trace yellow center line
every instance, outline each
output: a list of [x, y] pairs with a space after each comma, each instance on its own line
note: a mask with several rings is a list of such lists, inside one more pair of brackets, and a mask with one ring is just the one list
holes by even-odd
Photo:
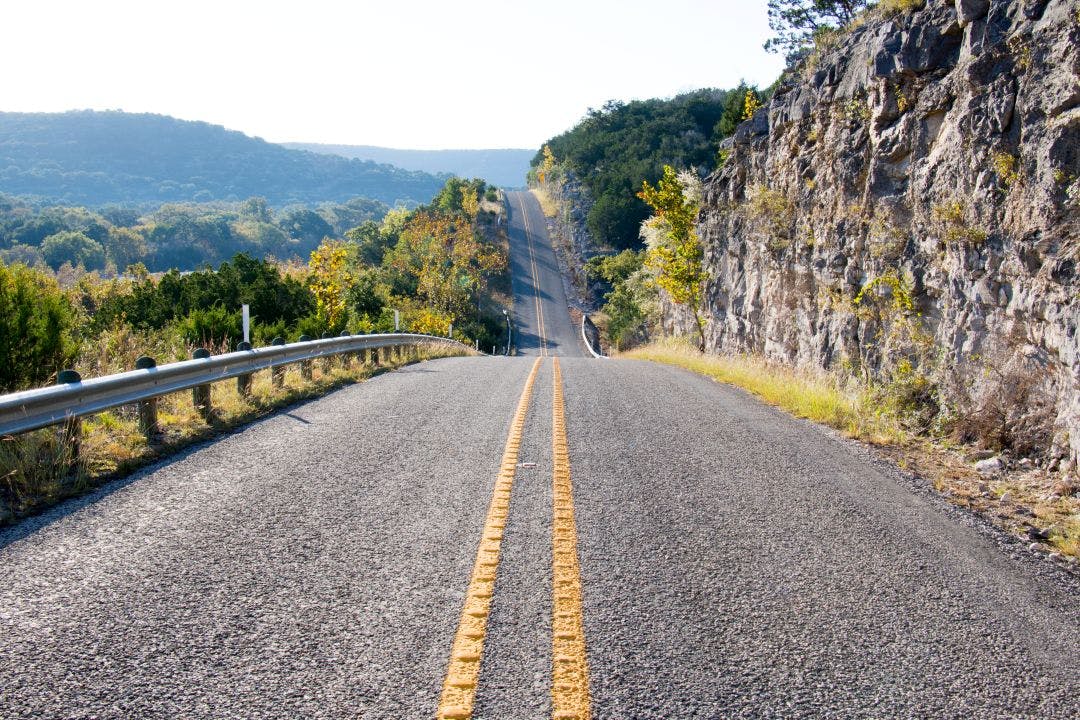
[[493, 594], [502, 536], [508, 515], [511, 490], [528, 407], [533, 387], [542, 359], [537, 358], [531, 370], [520, 398], [503, 454], [499, 474], [494, 488], [464, 605], [452, 649], [437, 715], [440, 720], [463, 720], [471, 717], [474, 703], [487, 624]]
[[529, 250], [531, 271], [534, 293], [534, 302], [541, 344], [541, 356], [547, 356], [546, 339], [546, 331], [542, 303], [539, 296], [540, 290], [538, 270], [535, 262], [534, 247], [527, 212], [521, 195], [518, 195], [519, 202], [522, 212], [523, 222]]
[[561, 370], [558, 357], [554, 359], [553, 436], [553, 576], [552, 717], [556, 720], [589, 720], [591, 713], [589, 679], [583, 623], [581, 583], [565, 417]]

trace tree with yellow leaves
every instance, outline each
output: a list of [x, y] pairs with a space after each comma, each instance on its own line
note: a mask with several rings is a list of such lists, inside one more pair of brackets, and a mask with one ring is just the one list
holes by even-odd
[[348, 250], [346, 244], [337, 240], [325, 239], [316, 250], [312, 251], [309, 264], [309, 286], [315, 297], [318, 315], [326, 324], [331, 331], [341, 328], [345, 322], [347, 294], [354, 280], [348, 268]]
[[654, 188], [646, 180], [638, 196], [653, 208], [655, 214], [642, 224], [641, 234], [647, 245], [646, 265], [654, 274], [656, 284], [667, 293], [673, 302], [686, 306], [693, 312], [701, 351], [705, 349], [704, 323], [700, 309], [703, 287], [706, 276], [703, 264], [703, 250], [695, 228], [701, 200], [701, 180], [692, 172], [677, 173], [671, 166], [664, 165], [662, 177]]

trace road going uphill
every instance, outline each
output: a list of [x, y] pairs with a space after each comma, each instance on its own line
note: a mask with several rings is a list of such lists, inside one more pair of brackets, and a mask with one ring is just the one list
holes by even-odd
[[529, 194], [509, 193], [519, 357], [456, 358], [416, 364], [297, 406], [0, 533], [0, 718], [563, 718], [1076, 718], [1080, 693], [1080, 583], [1055, 564], [1035, 559], [881, 462], [860, 446], [690, 372], [642, 362], [582, 358], [540, 211]]

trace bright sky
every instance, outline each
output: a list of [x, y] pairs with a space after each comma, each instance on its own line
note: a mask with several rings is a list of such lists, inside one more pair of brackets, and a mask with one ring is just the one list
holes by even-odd
[[783, 61], [760, 48], [768, 33], [765, 0], [382, 0], [325, 0], [242, 2], [235, 0], [77, 0], [7, 0], [4, 10], [4, 40], [0, 45], [0, 111], [60, 111], [72, 109], [121, 109], [210, 122], [270, 140], [376, 145], [403, 148], [534, 148], [606, 101], [665, 97], [700, 87], [732, 87], [741, 79], [766, 87], [779, 75]]

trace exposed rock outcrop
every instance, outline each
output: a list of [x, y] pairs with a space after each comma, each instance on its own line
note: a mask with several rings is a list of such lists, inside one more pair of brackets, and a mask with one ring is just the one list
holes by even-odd
[[[783, 83], [770, 103], [729, 140], [730, 158], [706, 183], [700, 227], [709, 275], [705, 296], [709, 348], [726, 352], [757, 352], [793, 364], [826, 367], [847, 366], [866, 375], [895, 379], [900, 372], [931, 377], [938, 397], [964, 412], [998, 413], [1008, 432], [1026, 428], [1036, 446], [1025, 450], [1075, 463], [1080, 447], [1080, 338], [1077, 334], [1080, 246], [1080, 12], [1076, 3], [1063, 0], [933, 0], [918, 12], [877, 12]], [[669, 307], [667, 323], [689, 327], [686, 316]]]

